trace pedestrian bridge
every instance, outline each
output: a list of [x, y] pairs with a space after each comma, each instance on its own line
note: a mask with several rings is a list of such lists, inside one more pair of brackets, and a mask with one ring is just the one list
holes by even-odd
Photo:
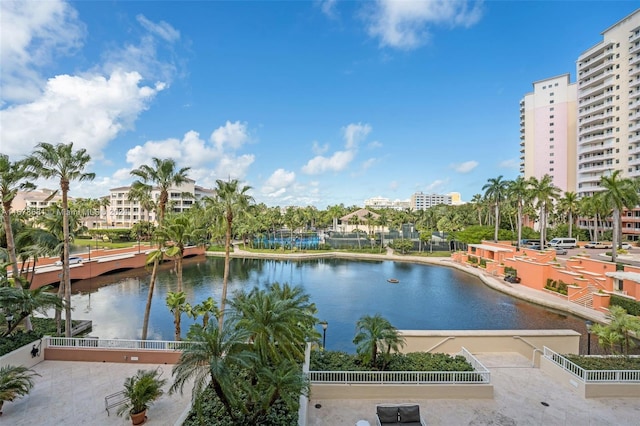
[[[83, 259], [83, 263], [70, 265], [70, 276], [72, 281], [87, 279], [116, 271], [140, 268], [145, 266], [146, 258], [149, 251], [141, 251], [135, 247], [131, 249], [121, 250], [117, 250], [110, 254], [103, 253], [99, 256], [93, 256], [90, 258], [86, 255], [82, 255]], [[52, 264], [36, 267], [31, 286], [32, 290], [47, 285], [60, 283], [62, 275], [62, 266], [57, 266]], [[185, 248], [184, 258], [191, 257], [205, 254], [205, 246], [191, 246]], [[25, 277], [30, 280], [32, 276], [31, 270]]]

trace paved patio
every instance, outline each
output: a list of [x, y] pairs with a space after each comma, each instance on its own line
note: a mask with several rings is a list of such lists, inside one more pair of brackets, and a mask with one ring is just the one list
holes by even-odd
[[[134, 374], [139, 369], [154, 369], [159, 367], [163, 369], [162, 378], [169, 379], [164, 391], [167, 391], [172, 382], [170, 365], [107, 363], [64, 361], [45, 361], [32, 368], [42, 377], [36, 377], [35, 385], [30, 394], [13, 402], [5, 402], [0, 420], [0, 424], [10, 426], [59, 425], [131, 425], [131, 420], [116, 415], [117, 409], [110, 409], [110, 416], [105, 410], [104, 396], [122, 390], [125, 378]], [[189, 405], [191, 396], [190, 387], [186, 386], [184, 395], [176, 394], [170, 396], [166, 393], [152, 405], [148, 412], [148, 423], [154, 425], [174, 425]]]
[[[562, 387], [539, 369], [531, 367], [531, 361], [518, 354], [512, 353], [486, 353], [474, 355], [491, 371], [494, 388], [494, 399], [460, 400], [450, 399], [410, 400], [396, 401], [391, 394], [388, 400], [311, 400], [309, 407], [309, 419], [308, 426], [354, 426], [358, 420], [367, 420], [372, 426], [376, 424], [375, 415], [375, 404], [390, 402], [409, 402], [419, 404], [422, 415], [428, 425], [458, 426], [469, 425], [498, 425], [505, 426], [518, 425], [563, 426], [567, 425], [594, 426], [636, 426], [640, 424], [640, 395], [634, 398], [596, 399], [585, 399]], [[315, 404], [321, 404], [321, 408], [315, 409]]]

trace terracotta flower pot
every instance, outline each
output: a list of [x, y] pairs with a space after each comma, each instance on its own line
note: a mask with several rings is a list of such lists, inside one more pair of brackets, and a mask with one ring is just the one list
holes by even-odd
[[139, 425], [144, 423], [146, 419], [146, 410], [143, 411], [139, 413], [130, 413], [130, 417], [133, 425]]

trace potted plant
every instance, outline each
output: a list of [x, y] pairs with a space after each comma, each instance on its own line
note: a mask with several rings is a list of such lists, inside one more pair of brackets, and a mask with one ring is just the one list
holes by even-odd
[[126, 378], [124, 384], [124, 395], [128, 401], [118, 409], [118, 415], [122, 415], [126, 413], [127, 416], [131, 418], [133, 425], [138, 425], [144, 423], [146, 416], [146, 411], [150, 405], [164, 393], [162, 388], [166, 383], [168, 379], [160, 379], [163, 370], [158, 369], [154, 370], [138, 370], [135, 376]]
[[17, 397], [21, 397], [27, 395], [30, 391], [34, 384], [33, 378], [40, 375], [24, 366], [14, 366], [8, 365], [0, 368], [0, 416], [2, 413], [2, 408], [5, 401], [12, 401]]

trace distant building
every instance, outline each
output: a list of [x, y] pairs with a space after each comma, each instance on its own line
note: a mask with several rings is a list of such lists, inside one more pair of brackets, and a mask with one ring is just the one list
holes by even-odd
[[[339, 218], [336, 231], [343, 233], [352, 233], [356, 229], [366, 232], [375, 232], [375, 230], [380, 228], [377, 224], [380, 215], [365, 209], [360, 209]], [[385, 226], [382, 231], [387, 233], [388, 229]]]
[[30, 191], [18, 191], [12, 203], [12, 208], [14, 212], [23, 211], [35, 215], [40, 214], [43, 210], [52, 205], [61, 203], [62, 197], [60, 193], [50, 189], [42, 188], [44, 189], [37, 189]]
[[385, 209], [402, 210], [410, 208], [410, 200], [397, 200], [391, 201], [390, 199], [378, 196], [379, 197], [373, 197], [369, 199], [365, 200], [364, 204], [365, 208]]
[[421, 192], [416, 192], [411, 197], [410, 208], [413, 210], [425, 210], [431, 207], [438, 205], [444, 204], [448, 205], [452, 205], [452, 195], [430, 194], [425, 194]]
[[454, 205], [461, 205], [466, 203], [461, 199], [461, 194], [457, 192], [452, 192], [448, 194], [447, 195], [451, 197], [451, 204]]
[[[104, 209], [103, 214], [106, 218], [107, 226], [123, 228], [128, 228], [141, 221], [157, 222], [155, 211], [148, 211], [142, 206], [138, 200], [130, 200], [129, 197], [131, 186], [122, 186], [124, 187], [111, 188], [109, 196], [109, 205]], [[201, 187], [196, 185], [194, 180], [188, 179], [186, 183], [178, 187], [173, 187], [169, 189], [169, 201], [167, 207], [167, 212], [182, 212], [188, 210], [196, 201], [208, 196], [215, 196], [215, 190]], [[158, 188], [153, 188], [151, 193], [152, 201], [157, 202], [160, 196], [160, 192]]]
[[574, 192], [576, 188], [576, 134], [577, 84], [569, 82], [569, 74], [558, 76], [538, 81], [533, 83], [533, 92], [526, 94], [520, 103], [520, 172], [526, 180], [532, 177], [540, 179], [545, 175], [551, 176], [554, 185], [560, 188], [564, 192], [570, 191]]

